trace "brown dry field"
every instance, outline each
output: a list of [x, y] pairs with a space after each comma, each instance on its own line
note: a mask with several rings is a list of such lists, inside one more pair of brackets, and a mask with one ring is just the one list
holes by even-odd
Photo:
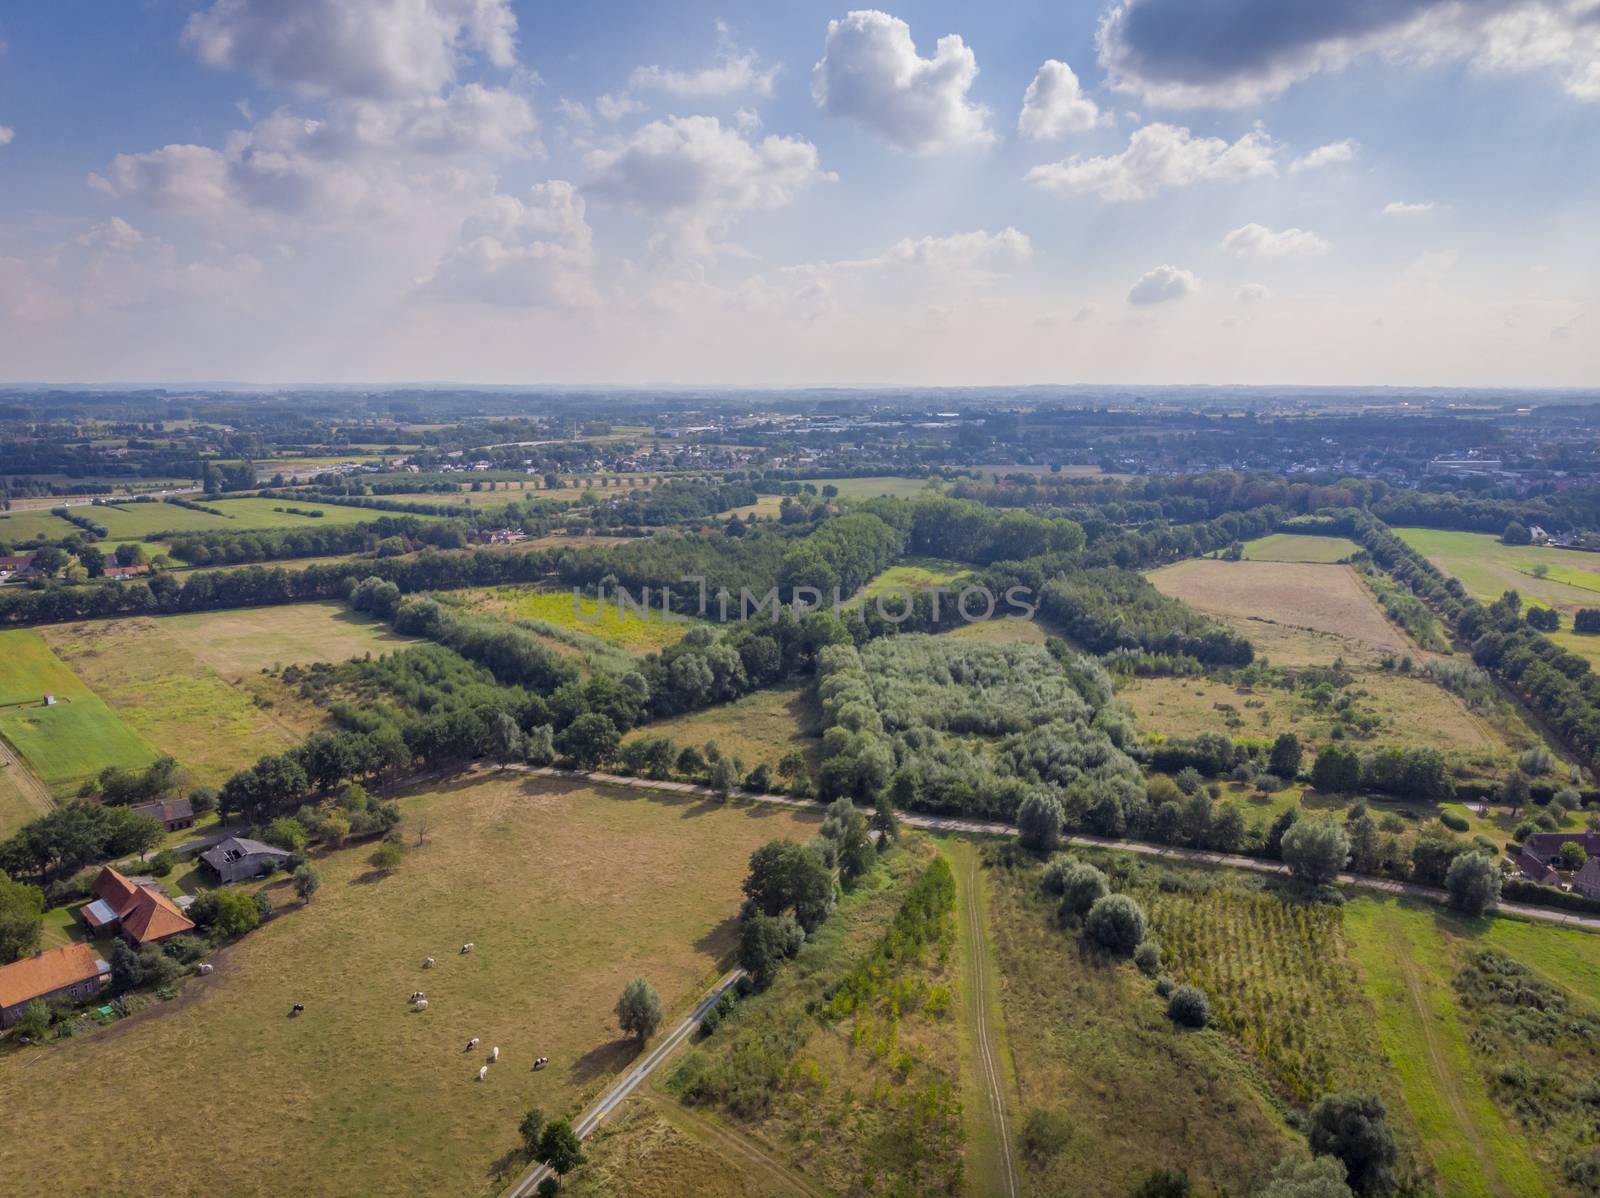
[[[1119, 688], [1117, 697], [1130, 705], [1142, 732], [1187, 738], [1206, 732], [1266, 738], [1291, 730], [1303, 740], [1326, 741], [1332, 728], [1331, 713], [1320, 711], [1291, 692], [1272, 687], [1243, 688], [1209, 678], [1135, 678]], [[1375, 670], [1361, 672], [1350, 688], [1360, 706], [1373, 708], [1384, 720], [1372, 742], [1430, 747], [1475, 758], [1490, 757], [1503, 762], [1535, 740], [1519, 721], [1504, 731], [1467, 708], [1457, 696], [1422, 678]], [[1243, 727], [1229, 729], [1217, 704], [1232, 705], [1244, 721]]]
[[1163, 592], [1217, 618], [1249, 639], [1260, 655], [1277, 665], [1328, 665], [1341, 656], [1348, 662], [1371, 662], [1390, 654], [1420, 656], [1420, 650], [1393, 626], [1352, 569], [1341, 565], [1194, 559], [1152, 572], [1148, 578]]
[[[564, 782], [482, 774], [402, 798], [408, 849], [399, 869], [384, 877], [369, 868], [370, 843], [320, 857], [323, 884], [311, 905], [301, 906], [283, 877], [268, 886], [281, 915], [221, 954], [214, 976], [183, 981], [177, 997], [96, 1033], [36, 1049], [0, 1053], [0, 1093], [28, 1098], [7, 1103], [7, 1134], [0, 1142], [0, 1188], [11, 1198], [102, 1193], [197, 1198], [219, 1195], [493, 1194], [527, 1159], [517, 1148], [517, 1122], [530, 1106], [564, 1118], [598, 1095], [638, 1051], [616, 1028], [613, 1004], [630, 977], [648, 977], [674, 1022], [723, 971], [735, 946], [741, 880], [752, 850], [773, 837], [809, 841], [817, 815], [780, 808], [610, 792]], [[429, 995], [428, 1011], [410, 1011], [405, 996], [419, 987]], [[502, 1054], [482, 1084], [476, 1075], [492, 1045]], [[532, 1071], [537, 1055], [550, 1056], [550, 1068]], [[427, 843], [415, 843], [425, 814]]]

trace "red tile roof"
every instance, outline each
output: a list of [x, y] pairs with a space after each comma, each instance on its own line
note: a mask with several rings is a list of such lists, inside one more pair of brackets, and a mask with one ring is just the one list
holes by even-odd
[[170, 899], [152, 887], [137, 885], [107, 865], [96, 880], [93, 890], [96, 897], [102, 899], [116, 912], [121, 928], [137, 944], [159, 940], [175, 934], [192, 930], [195, 926]]
[[0, 1007], [10, 1008], [99, 976], [101, 970], [92, 948], [86, 943], [73, 943], [0, 967]]

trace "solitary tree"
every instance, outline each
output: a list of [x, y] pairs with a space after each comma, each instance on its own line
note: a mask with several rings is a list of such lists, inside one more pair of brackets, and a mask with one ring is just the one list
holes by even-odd
[[615, 1011], [622, 1030], [637, 1037], [642, 1042], [646, 1041], [658, 1028], [664, 1016], [661, 1000], [652, 986], [643, 977], [636, 977], [627, 984], [616, 1006]]
[[871, 822], [871, 827], [880, 834], [879, 850], [885, 849], [899, 837], [899, 821], [893, 804], [888, 793], [880, 790], [875, 800], [874, 812]]
[[1284, 732], [1277, 737], [1272, 747], [1269, 758], [1269, 769], [1271, 773], [1287, 779], [1293, 779], [1298, 775], [1302, 761], [1302, 748], [1298, 738], [1293, 732]]
[[1349, 838], [1342, 824], [1328, 816], [1313, 816], [1297, 820], [1284, 834], [1281, 847], [1283, 859], [1297, 876], [1315, 885], [1330, 883], [1344, 867], [1350, 856]]
[[294, 874], [294, 884], [296, 892], [303, 903], [309, 903], [312, 897], [319, 888], [322, 880], [319, 872], [315, 865], [308, 862], [298, 867]]
[[585, 1159], [581, 1149], [581, 1143], [567, 1120], [557, 1120], [547, 1125], [540, 1136], [536, 1153], [556, 1174], [564, 1175], [583, 1163]]
[[371, 862], [374, 867], [386, 873], [398, 868], [402, 859], [402, 848], [397, 842], [390, 840], [385, 840], [379, 846], [372, 856]]
[[1209, 1023], [1211, 1012], [1208, 996], [1200, 988], [1190, 985], [1180, 985], [1170, 995], [1168, 1005], [1168, 1016], [1179, 1026], [1191, 1028], [1203, 1028]]
[[564, 731], [559, 739], [559, 747], [572, 758], [580, 769], [593, 769], [612, 756], [619, 746], [621, 737], [611, 719], [600, 713], [590, 712], [576, 718]]
[[1063, 822], [1063, 812], [1055, 798], [1047, 794], [1035, 793], [1024, 799], [1018, 809], [1016, 816], [1020, 841], [1025, 848], [1044, 853], [1053, 852], [1057, 847]]
[[1480, 915], [1495, 906], [1499, 899], [1502, 885], [1502, 875], [1492, 857], [1485, 852], [1469, 852], [1456, 855], [1451, 862], [1446, 873], [1446, 886], [1453, 906], [1471, 915]]
[[504, 767], [525, 759], [526, 745], [524, 736], [515, 719], [505, 712], [498, 712], [494, 718], [491, 728], [491, 736], [493, 756]]
[[1061, 911], [1065, 916], [1082, 917], [1102, 898], [1108, 894], [1109, 890], [1105, 876], [1096, 866], [1077, 860], [1066, 865], [1054, 881], [1063, 895]]
[[528, 1110], [520, 1122], [519, 1131], [526, 1149], [530, 1155], [537, 1153], [542, 1132], [545, 1126], [543, 1111], [536, 1107]]
[[1570, 871], [1580, 870], [1587, 862], [1588, 856], [1582, 845], [1575, 841], [1566, 841], [1561, 844], [1559, 851], [1562, 862], [1564, 868]]
[[1123, 955], [1131, 955], [1145, 937], [1146, 921], [1144, 913], [1137, 903], [1128, 896], [1118, 894], [1100, 898], [1091, 907], [1085, 922], [1085, 930], [1094, 941], [1107, 950]]
[[739, 771], [732, 759], [727, 757], [720, 757], [712, 767], [710, 779], [711, 787], [723, 798], [729, 797], [739, 784]]
[[1308, 1139], [1312, 1154], [1333, 1156], [1344, 1164], [1349, 1186], [1358, 1194], [1381, 1193], [1388, 1185], [1398, 1154], [1394, 1137], [1388, 1126], [1384, 1103], [1377, 1095], [1349, 1093], [1326, 1096], [1313, 1107], [1309, 1118]]

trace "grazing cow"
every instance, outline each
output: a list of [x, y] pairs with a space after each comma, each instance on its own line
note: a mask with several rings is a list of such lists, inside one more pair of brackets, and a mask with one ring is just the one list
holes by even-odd
[[472, 942], [467, 942], [461, 946], [460, 953], [463, 955], [473, 950], [476, 945]]
[[499, 1047], [497, 1046], [492, 1048], [489, 1059], [491, 1063], [497, 1062], [499, 1054]]
[[543, 1056], [536, 1059], [532, 1068], [536, 1071], [541, 1070], [547, 1066], [549, 1058]]
[[203, 963], [198, 966], [197, 971], [199, 975], [204, 976], [211, 974], [213, 971], [213, 966], [208, 963]]
[[480, 1082], [485, 1079], [489, 1071], [487, 1064], [486, 1066], [481, 1067], [478, 1074], [478, 1079]]
[[473, 1037], [468, 1042], [464, 1051], [470, 1052], [478, 1046], [480, 1042], [478, 1037]]
[[414, 1004], [425, 999], [425, 994], [421, 991], [416, 991], [411, 994], [408, 1001]]
[[414, 1005], [415, 1009], [419, 1011], [426, 1010], [429, 1006], [427, 999], [418, 999]]
[[304, 1012], [305, 1006], [300, 1003], [294, 1003], [290, 1011], [291, 1016], [300, 1014]]
[[421, 967], [425, 969], [430, 969], [434, 967], [435, 961], [433, 957], [426, 957]]

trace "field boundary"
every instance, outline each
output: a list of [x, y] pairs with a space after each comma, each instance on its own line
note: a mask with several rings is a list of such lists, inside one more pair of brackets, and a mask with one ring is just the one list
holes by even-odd
[[[1283, 877], [1292, 876], [1289, 867], [1279, 862], [1210, 851], [1113, 839], [1086, 834], [1062, 835], [1062, 845], [1119, 851], [1184, 863], [1244, 870]], [[712, 788], [690, 783], [651, 780], [591, 771], [513, 765], [505, 769], [537, 776], [585, 781], [595, 785], [664, 792], [723, 800], [724, 796]], [[958, 817], [936, 816], [901, 810], [896, 814], [902, 824], [925, 830], [1010, 839], [1018, 834], [1014, 825]], [[1449, 894], [1441, 888], [1341, 871], [1336, 880], [1343, 884], [1448, 906]], [[1600, 932], [1600, 916], [1587, 916], [1519, 903], [1499, 903], [1493, 914], [1499, 917], [1517, 917]], [[725, 800], [765, 803], [822, 811], [826, 805], [813, 800], [759, 792], [739, 791]]]

